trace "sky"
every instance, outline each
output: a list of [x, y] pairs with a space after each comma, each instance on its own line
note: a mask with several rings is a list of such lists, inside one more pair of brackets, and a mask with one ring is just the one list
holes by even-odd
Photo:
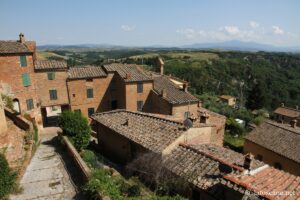
[[131, 46], [149, 46], [153, 45], [176, 46], [198, 43], [220, 42], [234, 40], [248, 41], [279, 46], [300, 46], [300, 0], [294, 0], [177, 0], [52, 0], [0, 0], [0, 40], [9, 40], [17, 39], [20, 32], [25, 34], [26, 39], [36, 41], [38, 45], [53, 44], [67, 45], [72, 44], [109, 44]]

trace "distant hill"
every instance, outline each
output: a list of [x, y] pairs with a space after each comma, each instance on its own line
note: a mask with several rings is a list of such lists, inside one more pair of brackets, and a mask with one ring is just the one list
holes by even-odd
[[42, 45], [38, 46], [38, 50], [63, 50], [84, 51], [88, 51], [95, 50], [93, 51], [110, 50], [151, 50], [175, 50], [184, 49], [201, 50], [210, 49], [230, 51], [253, 51], [251, 52], [257, 51], [280, 52], [300, 52], [300, 46], [288, 47], [279, 46], [264, 44], [253, 42], [245, 42], [237, 40], [232, 40], [230, 41], [221, 42], [215, 43], [197, 43], [188, 45], [176, 46], [165, 46], [161, 45], [143, 46], [127, 46], [108, 44], [85, 44], [63, 45], [55, 45], [57, 44], [49, 45]]
[[181, 46], [181, 48], [190, 49], [217, 49], [224, 50], [245, 51], [261, 51], [280, 52], [300, 52], [300, 45], [298, 48], [297, 46], [293, 47], [284, 47], [258, 43], [254, 42], [246, 42], [235, 40], [231, 40], [233, 41], [228, 41], [216, 43], [200, 43], [188, 45]]

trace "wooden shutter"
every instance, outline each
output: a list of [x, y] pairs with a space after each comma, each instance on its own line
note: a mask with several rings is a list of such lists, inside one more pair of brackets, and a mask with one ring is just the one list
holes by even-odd
[[27, 65], [27, 63], [26, 56], [20, 56], [20, 61], [21, 67], [26, 67]]
[[22, 73], [22, 78], [23, 86], [26, 86], [24, 87], [29, 86], [31, 85], [31, 82], [30, 77], [28, 73], [24, 73], [23, 75]]

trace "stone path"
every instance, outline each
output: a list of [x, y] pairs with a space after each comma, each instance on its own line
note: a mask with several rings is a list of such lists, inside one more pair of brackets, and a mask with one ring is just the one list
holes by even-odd
[[23, 189], [22, 193], [18, 195], [11, 196], [11, 200], [43, 199], [55, 200], [62, 199], [83, 199], [81, 194], [78, 194], [77, 189], [76, 182], [80, 182], [78, 177], [73, 181], [72, 174], [76, 174], [76, 170], [65, 152], [61, 148], [56, 136], [57, 128], [49, 128], [44, 130], [47, 134], [43, 136], [41, 143], [36, 152], [25, 172], [20, 184]]

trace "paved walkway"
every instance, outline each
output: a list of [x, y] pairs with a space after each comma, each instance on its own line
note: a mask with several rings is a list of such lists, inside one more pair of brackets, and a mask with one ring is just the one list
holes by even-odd
[[66, 153], [61, 148], [56, 136], [57, 128], [50, 127], [43, 130], [44, 132], [42, 136], [41, 143], [36, 152], [25, 172], [20, 184], [24, 191], [20, 194], [15, 196], [11, 196], [12, 200], [42, 199], [49, 199], [53, 200], [64, 199], [68, 200], [71, 199], [83, 199], [81, 194], [77, 194], [76, 190], [77, 187], [75, 183], [80, 182], [79, 177], [72, 177], [72, 174], [76, 174], [76, 170], [73, 163], [69, 163], [71, 162]]

